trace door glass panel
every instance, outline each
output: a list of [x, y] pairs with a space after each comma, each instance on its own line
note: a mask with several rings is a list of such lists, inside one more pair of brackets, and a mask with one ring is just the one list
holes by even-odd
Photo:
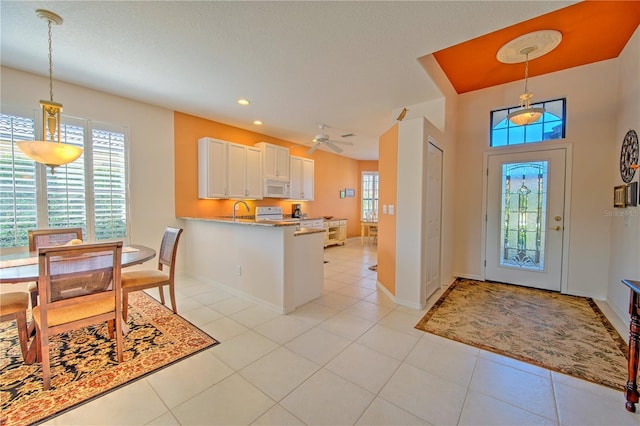
[[548, 161], [535, 161], [531, 162], [505, 163], [502, 167], [502, 193], [500, 253], [500, 266], [542, 271], [544, 270], [544, 250], [547, 208], [547, 185]]

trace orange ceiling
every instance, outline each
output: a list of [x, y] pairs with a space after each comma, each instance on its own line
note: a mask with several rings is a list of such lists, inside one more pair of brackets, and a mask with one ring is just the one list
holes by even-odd
[[640, 23], [640, 1], [584, 1], [535, 18], [433, 53], [434, 56], [458, 93], [462, 93], [524, 79], [524, 64], [502, 64], [496, 58], [496, 53], [504, 44], [520, 36], [533, 31], [552, 29], [560, 31], [564, 37], [558, 47], [546, 55], [529, 61], [529, 76], [541, 75], [573, 67], [613, 58], [618, 56]]

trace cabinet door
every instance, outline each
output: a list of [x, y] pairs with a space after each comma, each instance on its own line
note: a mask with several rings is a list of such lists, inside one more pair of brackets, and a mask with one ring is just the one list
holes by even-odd
[[246, 153], [246, 147], [242, 145], [229, 143], [228, 145], [227, 162], [228, 178], [227, 191], [228, 197], [235, 198], [241, 198], [245, 197], [246, 179], [246, 167], [245, 163]]
[[198, 142], [198, 188], [199, 198], [226, 198], [226, 178], [227, 174], [226, 166], [227, 144], [226, 142], [210, 138], [201, 138]]
[[262, 152], [260, 149], [252, 147], [246, 147], [246, 195], [248, 198], [263, 199], [262, 170]]
[[277, 157], [278, 159], [276, 148], [275, 146], [267, 144], [262, 144], [263, 148], [263, 152], [264, 176], [269, 178], [273, 178], [277, 177]]
[[280, 147], [276, 147], [276, 158], [277, 156], [276, 165], [276, 176], [280, 179], [289, 179], [291, 175], [290, 174], [290, 153], [288, 148]]
[[296, 200], [302, 200], [302, 193], [303, 189], [302, 184], [303, 173], [302, 168], [302, 158], [298, 157], [290, 157], [290, 191], [291, 195], [290, 198]]
[[347, 221], [345, 220], [341, 220], [340, 223], [338, 230], [338, 235], [337, 239], [342, 242], [346, 241], [346, 235]]
[[304, 159], [302, 161], [302, 182], [301, 199], [308, 200], [314, 200], [314, 160]]

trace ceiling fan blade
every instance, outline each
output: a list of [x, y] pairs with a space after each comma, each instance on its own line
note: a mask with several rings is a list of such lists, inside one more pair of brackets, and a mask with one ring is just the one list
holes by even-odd
[[317, 143], [307, 151], [307, 155], [309, 155], [313, 153], [318, 147], [320, 144], [321, 143]]
[[335, 140], [331, 140], [329, 141], [335, 144], [338, 144], [348, 146], [354, 146], [354, 143], [349, 141], [341, 141]]
[[332, 141], [328, 141], [324, 143], [334, 151], [338, 153], [342, 152], [344, 150], [332, 143]]

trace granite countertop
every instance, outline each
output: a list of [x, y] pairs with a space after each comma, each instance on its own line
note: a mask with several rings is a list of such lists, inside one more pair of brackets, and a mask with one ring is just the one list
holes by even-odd
[[288, 226], [297, 226], [297, 222], [278, 221], [274, 220], [256, 221], [255, 218], [239, 217], [234, 220], [231, 216], [222, 216], [220, 217], [205, 218], [183, 217], [179, 217], [179, 219], [205, 221], [223, 223], [238, 224], [242, 225], [265, 226], [275, 227]]

